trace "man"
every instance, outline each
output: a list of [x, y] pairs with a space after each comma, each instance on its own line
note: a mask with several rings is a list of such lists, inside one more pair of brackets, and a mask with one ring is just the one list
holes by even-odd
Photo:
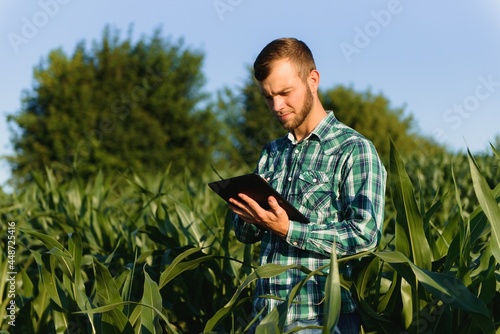
[[[329, 263], [333, 243], [336, 242], [336, 252], [339, 257], [374, 249], [379, 242], [383, 219], [386, 172], [371, 142], [355, 131], [338, 121], [332, 112], [325, 111], [318, 97], [318, 88], [320, 77], [311, 52], [305, 43], [293, 38], [283, 38], [272, 41], [261, 52], [254, 62], [254, 75], [269, 108], [284, 128], [289, 131], [288, 135], [271, 142], [264, 147], [256, 171], [310, 220], [310, 224], [303, 224], [289, 219], [274, 197], [268, 198], [270, 209], [266, 211], [244, 193], [230, 200], [230, 207], [235, 214], [235, 230], [237, 238], [244, 243], [261, 242], [260, 264], [274, 263], [284, 265], [295, 264], [302, 265], [312, 270]], [[322, 326], [324, 317], [325, 276], [315, 276], [304, 285], [288, 312], [285, 331], [297, 326], [316, 324]], [[304, 278], [305, 274], [298, 270], [289, 270], [283, 274], [267, 279], [258, 279], [255, 296], [270, 295], [285, 299], [294, 286]], [[342, 306], [338, 328], [341, 333], [359, 333], [360, 320], [355, 301], [350, 292], [342, 288]], [[254, 311], [266, 314], [280, 303], [278, 299], [256, 298]], [[341, 268], [341, 274], [350, 275], [353, 267], [346, 265]]]

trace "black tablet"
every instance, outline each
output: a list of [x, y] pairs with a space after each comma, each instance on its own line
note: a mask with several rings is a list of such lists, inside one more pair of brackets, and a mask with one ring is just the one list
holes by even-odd
[[227, 202], [232, 198], [238, 199], [238, 193], [243, 193], [255, 200], [259, 205], [265, 209], [269, 209], [268, 198], [270, 196], [274, 196], [277, 200], [280, 206], [287, 212], [289, 219], [303, 223], [308, 224], [309, 220], [289, 202], [285, 199], [260, 176], [257, 174], [247, 174], [217, 181], [211, 182], [207, 185], [213, 190], [222, 198]]

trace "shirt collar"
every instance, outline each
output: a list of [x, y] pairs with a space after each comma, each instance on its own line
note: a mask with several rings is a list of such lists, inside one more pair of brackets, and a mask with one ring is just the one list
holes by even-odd
[[[328, 132], [331, 125], [338, 121], [331, 110], [326, 110], [327, 114], [317, 125], [311, 132], [303, 141], [308, 140], [313, 136], [317, 138], [320, 142], [324, 139]], [[294, 145], [298, 144], [292, 132], [289, 132], [287, 136], [290, 142]]]

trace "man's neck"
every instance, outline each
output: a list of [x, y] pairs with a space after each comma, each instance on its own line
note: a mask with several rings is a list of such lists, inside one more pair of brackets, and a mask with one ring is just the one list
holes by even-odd
[[309, 136], [309, 135], [324, 118], [327, 114], [327, 113], [322, 106], [319, 108], [313, 109], [308, 116], [304, 122], [297, 128], [291, 131], [294, 137], [297, 142], [300, 142]]

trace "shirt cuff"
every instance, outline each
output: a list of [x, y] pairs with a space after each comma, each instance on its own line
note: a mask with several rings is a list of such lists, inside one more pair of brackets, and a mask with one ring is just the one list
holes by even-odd
[[296, 221], [290, 220], [288, 232], [285, 240], [291, 245], [300, 249], [304, 249], [308, 234], [308, 230], [307, 225]]

